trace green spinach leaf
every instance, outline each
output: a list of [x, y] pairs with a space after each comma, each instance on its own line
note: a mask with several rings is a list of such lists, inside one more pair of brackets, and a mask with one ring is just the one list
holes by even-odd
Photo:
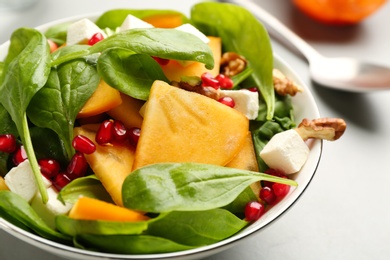
[[74, 150], [71, 143], [73, 138], [73, 130], [74, 124], [77, 114], [96, 89], [100, 81], [100, 78], [95, 67], [82, 60], [74, 60], [74, 61], [63, 64], [56, 69], [52, 69], [46, 84], [32, 99], [27, 112], [30, 119], [37, 126], [51, 129], [58, 134], [64, 144], [68, 159], [72, 157]]
[[231, 78], [233, 82], [233, 89], [241, 89], [240, 84], [253, 74], [253, 69], [248, 66], [242, 71], [242, 72], [238, 74], [231, 77]]
[[158, 217], [155, 221], [151, 221], [146, 232], [147, 234], [164, 238], [186, 245], [193, 246], [202, 246], [212, 244], [227, 238], [235, 234], [248, 224], [247, 222], [240, 219], [228, 211], [223, 209], [210, 209], [212, 210], [198, 211], [174, 211], [163, 215], [162, 217]]
[[156, 10], [148, 9], [144, 10], [130, 9], [118, 9], [116, 10], [112, 10], [108, 11], [103, 14], [97, 19], [96, 24], [101, 28], [105, 28], [107, 27], [113, 30], [122, 25], [122, 24], [126, 17], [130, 14], [140, 19], [142, 19], [153, 16], [158, 15], [180, 15], [183, 23], [188, 23], [188, 18], [181, 13], [173, 10]]
[[230, 4], [225, 4], [209, 2], [196, 4], [191, 11], [191, 19], [195, 26], [207, 35], [215, 35], [221, 37], [224, 51], [232, 51], [238, 53], [246, 58], [249, 62], [250, 67], [254, 70], [252, 75], [253, 79], [260, 91], [267, 105], [267, 119], [270, 120], [273, 118], [275, 98], [274, 93], [272, 73], [273, 65], [273, 55], [270, 40], [267, 32], [260, 22], [246, 9], [236, 5]]
[[122, 189], [123, 202], [125, 207], [137, 210], [156, 213], [174, 211], [189, 211], [206, 210], [225, 206], [230, 203], [246, 188], [252, 183], [257, 181], [264, 180], [283, 183], [290, 185], [298, 185], [292, 180], [280, 178], [261, 173], [206, 164], [190, 163], [162, 163], [147, 166], [136, 170], [126, 178], [123, 184]]
[[4, 62], [0, 62], [0, 79], [1, 77], [1, 76], [4, 70]]
[[58, 135], [50, 129], [33, 126], [29, 128], [33, 145], [35, 149], [35, 152], [37, 159], [50, 158], [57, 160], [62, 166], [66, 166], [68, 162], [64, 145]]
[[53, 40], [56, 44], [61, 45], [65, 43], [66, 43], [67, 31], [68, 28], [71, 23], [63, 23], [61, 24], [60, 24], [50, 27], [45, 33], [46, 38]]
[[110, 49], [102, 53], [102, 54], [98, 60], [98, 66], [97, 66], [99, 74], [110, 86], [117, 89], [121, 92], [137, 99], [144, 100], [148, 99], [151, 86], [155, 80], [161, 80], [167, 82], [169, 82], [158, 63], [148, 55], [140, 54], [135, 54], [132, 52], [122, 49], [114, 48], [116, 49]]
[[147, 229], [147, 221], [133, 222], [105, 221], [97, 220], [78, 220], [70, 218], [64, 215], [58, 215], [55, 220], [56, 224], [56, 228], [62, 233], [72, 237], [81, 234], [107, 235], [133, 235], [140, 234]]
[[112, 200], [110, 196], [99, 180], [95, 175], [89, 175], [89, 176], [78, 178], [74, 180], [63, 188], [58, 195], [58, 199], [64, 203], [66, 202], [74, 204], [78, 199], [82, 196], [93, 198], [112, 203]]
[[192, 247], [176, 243], [167, 239], [146, 235], [102, 235], [80, 234], [75, 237], [74, 242], [75, 246], [77, 247], [94, 251], [111, 253], [122, 254], [149, 254], [166, 253], [191, 249], [195, 247]]
[[255, 194], [251, 187], [247, 187], [243, 192], [239, 194], [237, 198], [229, 204], [223, 207], [225, 209], [231, 212], [236, 215], [243, 215], [245, 208], [246, 204], [250, 201], [254, 201], [258, 200], [258, 199]]
[[17, 128], [31, 165], [43, 201], [47, 202], [48, 198], [37, 161], [35, 155], [30, 136], [26, 112], [26, 110], [33, 96], [43, 87], [47, 80], [50, 70], [50, 60], [49, 47], [46, 39], [42, 33], [34, 29], [22, 28], [17, 30], [12, 34], [9, 51], [5, 63], [5, 70], [2, 76], [0, 88], [0, 101], [10, 115]]
[[50, 240], [51, 240], [65, 244], [70, 244], [71, 240], [68, 236], [57, 232], [46, 225], [46, 224], [37, 214], [31, 207], [28, 202], [15, 193], [8, 191], [0, 191], [0, 217], [10, 221], [11, 223], [18, 222], [29, 228], [39, 235]]
[[99, 42], [87, 49], [82, 50], [64, 55], [52, 61], [52, 67], [68, 61], [97, 53], [100, 53], [111, 48], [120, 48], [129, 50], [139, 54], [143, 54], [168, 59], [197, 61], [205, 64], [206, 67], [210, 69], [214, 67], [214, 61], [211, 49], [208, 45], [201, 41], [198, 37], [186, 32], [172, 29], [149, 28], [147, 29], [134, 29], [115, 34]]

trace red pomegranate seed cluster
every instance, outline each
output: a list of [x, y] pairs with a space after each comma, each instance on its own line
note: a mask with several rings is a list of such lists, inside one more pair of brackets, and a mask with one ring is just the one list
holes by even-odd
[[[284, 198], [288, 193], [290, 189], [290, 186], [285, 184], [278, 183], [266, 181], [262, 181], [262, 188], [260, 191], [260, 198], [264, 201], [270, 206], [274, 205]], [[283, 178], [287, 178], [285, 174], [277, 170], [273, 169], [269, 169], [265, 171], [265, 173], [278, 177]]]
[[[255, 201], [248, 202], [245, 208], [245, 219], [248, 221], [255, 221], [261, 217], [265, 213], [267, 206], [272, 206], [276, 204], [280, 201], [287, 195], [290, 190], [290, 186], [285, 184], [278, 183], [266, 181], [263, 181], [259, 196], [263, 203]], [[283, 178], [288, 178], [283, 173], [274, 169], [269, 169], [264, 172], [266, 173], [275, 176]]]
[[[201, 75], [202, 85], [204, 87], [211, 87], [218, 90], [218, 89], [222, 88], [223, 89], [232, 89], [234, 85], [233, 81], [228, 77], [223, 74], [220, 74], [215, 77], [210, 73], [206, 72]], [[222, 98], [218, 99], [219, 102], [232, 108], [234, 108], [235, 104], [234, 99], [230, 97], [226, 96], [222, 97]]]
[[208, 72], [206, 72], [201, 75], [202, 85], [202, 86], [207, 87], [212, 87], [216, 89], [222, 88], [223, 89], [232, 89], [234, 84], [233, 85], [233, 81], [228, 77], [222, 74], [220, 74], [215, 77], [210, 73]]
[[[97, 148], [94, 142], [84, 135], [76, 135], [72, 141], [72, 145], [76, 152], [72, 157], [65, 169], [62, 169], [59, 162], [50, 158], [43, 158], [38, 160], [38, 162], [42, 175], [52, 182], [53, 186], [59, 191], [73, 180], [84, 176], [87, 174], [89, 165], [84, 154], [91, 154], [95, 152]], [[95, 141], [100, 145], [111, 145], [117, 143], [123, 143], [128, 141], [131, 145], [136, 146], [140, 135], [140, 128], [135, 128], [127, 129], [121, 121], [109, 119], [102, 122], [97, 132]], [[18, 165], [27, 159], [27, 155], [22, 145], [18, 145], [15, 136], [8, 134], [0, 134], [0, 152], [12, 154], [12, 160], [15, 166]]]
[[109, 119], [104, 121], [101, 123], [96, 135], [95, 140], [99, 145], [111, 145], [115, 143], [123, 143], [129, 141], [132, 145], [136, 146], [140, 135], [140, 128], [135, 128], [127, 129], [121, 121]]

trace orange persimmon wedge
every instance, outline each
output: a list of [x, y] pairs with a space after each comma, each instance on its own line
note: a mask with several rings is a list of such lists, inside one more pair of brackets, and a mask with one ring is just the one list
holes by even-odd
[[257, 171], [259, 170], [255, 152], [251, 134], [249, 131], [245, 139], [243, 146], [239, 152], [226, 166], [227, 167], [246, 170], [253, 171]]
[[170, 162], [190, 162], [214, 164], [224, 166], [233, 159], [240, 150], [244, 143], [248, 133], [249, 123], [247, 118], [239, 112], [217, 101], [202, 95], [171, 86], [164, 82], [156, 80], [152, 86], [149, 98], [145, 108], [144, 119], [141, 130], [141, 134], [137, 146], [133, 169], [137, 169], [143, 166], [155, 163]]
[[155, 27], [160, 28], [174, 28], [179, 26], [182, 25], [183, 21], [182, 20], [182, 16], [179, 14], [162, 14], [158, 15], [155, 15], [143, 18], [144, 21], [147, 22]]
[[139, 128], [141, 127], [143, 119], [139, 112], [139, 111], [145, 102], [131, 97], [127, 95], [123, 94], [121, 94], [122, 102], [120, 105], [108, 111], [107, 112], [108, 115], [117, 120], [119, 120], [128, 128], [136, 127]]
[[80, 197], [77, 201], [72, 208], [69, 214], [70, 218], [81, 220], [97, 220], [112, 221], [129, 222], [133, 222], [144, 221], [150, 218], [138, 212], [109, 203], [92, 198], [86, 197]]
[[78, 114], [77, 118], [83, 118], [98, 115], [107, 111], [121, 104], [122, 101], [121, 96], [119, 91], [115, 89], [110, 86], [105, 82], [101, 80], [96, 90], [84, 105]]

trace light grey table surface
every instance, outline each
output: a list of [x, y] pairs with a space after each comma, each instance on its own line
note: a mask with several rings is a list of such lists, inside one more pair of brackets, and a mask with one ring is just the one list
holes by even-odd
[[[298, 260], [321, 259], [343, 260], [348, 259], [390, 259], [390, 249], [388, 243], [390, 239], [390, 171], [389, 167], [390, 155], [390, 91], [361, 94], [339, 92], [322, 88], [314, 85], [310, 82], [307, 62], [294, 52], [273, 40], [274, 51], [290, 64], [308, 85], [318, 104], [321, 115], [325, 117], [341, 117], [347, 121], [348, 127], [344, 136], [335, 143], [325, 142], [321, 161], [315, 177], [297, 204], [288, 211], [284, 216], [262, 231], [238, 244], [234, 247], [207, 259], [211, 260], [300, 259]], [[338, 28], [323, 26], [301, 15], [288, 0], [254, 0], [275, 15], [322, 53], [329, 56], [349, 56], [390, 65], [390, 4], [385, 5], [381, 10], [359, 25], [354, 27]], [[0, 12], [0, 43], [8, 40], [13, 30], [21, 26], [33, 27], [53, 20], [79, 14], [99, 12], [114, 8], [131, 7], [149, 8], [160, 6], [167, 8], [189, 11], [189, 6], [198, 1], [168, 0], [164, 1], [104, 0], [39, 0], [37, 4], [25, 10], [4, 12]], [[59, 258], [22, 242], [0, 230], [0, 260], [34, 259], [46, 260]]]

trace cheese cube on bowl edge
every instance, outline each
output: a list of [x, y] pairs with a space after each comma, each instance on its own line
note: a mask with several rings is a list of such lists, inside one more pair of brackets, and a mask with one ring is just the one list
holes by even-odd
[[290, 174], [298, 172], [302, 167], [305, 163], [308, 157], [310, 149], [300, 136], [294, 129], [291, 129], [286, 131], [279, 133], [273, 136], [260, 153], [260, 156], [269, 167], [271, 168], [280, 170], [286, 174]]

